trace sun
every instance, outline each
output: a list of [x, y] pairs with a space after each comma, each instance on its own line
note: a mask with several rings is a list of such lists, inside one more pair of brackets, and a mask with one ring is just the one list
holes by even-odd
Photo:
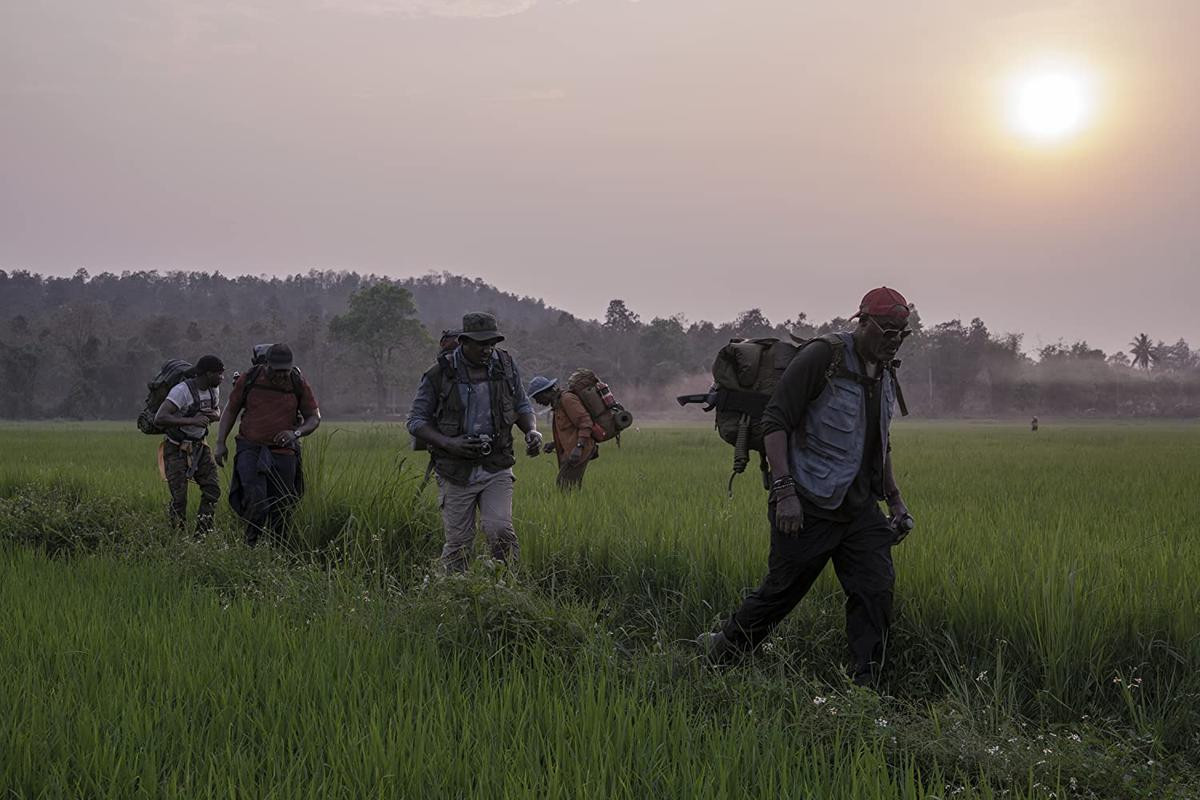
[[1067, 142], [1080, 134], [1092, 123], [1095, 107], [1094, 79], [1088, 71], [1080, 67], [1060, 65], [1049, 65], [1029, 69], [1013, 77], [1008, 86], [1007, 109], [1008, 124], [1015, 133], [1031, 143], [1049, 145]]

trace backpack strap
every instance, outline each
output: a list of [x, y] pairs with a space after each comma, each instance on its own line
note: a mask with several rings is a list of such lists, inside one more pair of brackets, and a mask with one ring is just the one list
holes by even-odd
[[516, 372], [513, 360], [510, 354], [504, 350], [497, 350], [499, 357], [504, 378], [508, 383], [512, 389], [514, 398], [519, 395], [519, 386], [516, 377]]
[[199, 391], [196, 386], [195, 378], [187, 378], [184, 382], [190, 392], [192, 399], [192, 403], [189, 407], [187, 416], [192, 416], [198, 411], [201, 405], [201, 399]]
[[242, 398], [242, 406], [245, 407], [251, 392], [255, 387], [263, 369], [261, 365], [254, 365], [246, 375]]
[[831, 381], [835, 378], [841, 378], [853, 381], [865, 387], [871, 387], [876, 381], [861, 374], [849, 370], [845, 365], [845, 344], [838, 334], [832, 333], [810, 341], [824, 341], [832, 347], [832, 355], [831, 362], [825, 373], [827, 381]]
[[441, 409], [458, 382], [458, 375], [456, 367], [451, 358], [452, 353], [443, 353], [438, 355], [436, 363], [437, 369], [430, 371], [431, 380], [436, 381], [435, 388], [438, 401], [437, 409]]
[[244, 407], [252, 389], [257, 387], [263, 390], [281, 393], [293, 393], [296, 397], [299, 404], [303, 401], [303, 383], [298, 369], [294, 367], [290, 370], [291, 389], [281, 389], [273, 386], [260, 384], [259, 380], [265, 368], [261, 365], [256, 365], [246, 374], [246, 382], [243, 390], [242, 403]]
[[897, 403], [901, 412], [901, 416], [908, 416], [909, 412], [904, 397], [901, 385], [898, 379], [897, 370], [900, 365], [900, 360], [893, 360], [885, 369], [891, 376], [892, 382], [896, 392]]

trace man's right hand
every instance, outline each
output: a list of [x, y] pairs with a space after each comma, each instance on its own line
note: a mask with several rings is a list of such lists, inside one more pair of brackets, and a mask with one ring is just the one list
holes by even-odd
[[211, 424], [219, 421], [222, 413], [216, 409], [207, 409], [200, 412], [199, 416], [205, 418], [205, 424]]
[[441, 447], [452, 456], [461, 459], [476, 459], [481, 457], [481, 443], [478, 439], [465, 435], [447, 438]]
[[218, 467], [223, 467], [228, 454], [228, 450], [225, 443], [218, 443], [214, 450], [214, 459]]
[[775, 505], [775, 526], [782, 533], [786, 535], [795, 535], [801, 531], [804, 521], [802, 507], [799, 497], [794, 493], [780, 498]]

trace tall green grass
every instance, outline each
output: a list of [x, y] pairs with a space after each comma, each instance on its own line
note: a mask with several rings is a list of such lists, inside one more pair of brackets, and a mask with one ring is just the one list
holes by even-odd
[[[239, 548], [234, 520], [222, 509], [220, 534], [201, 546], [178, 541], [165, 527], [165, 489], [154, 472], [152, 439], [107, 426], [0, 426], [0, 540], [95, 556], [58, 563], [9, 549], [0, 600], [30, 622], [6, 630], [0, 688], [33, 734], [11, 740], [0, 764], [57, 764], [54, 781], [30, 778], [32, 766], [0, 773], [24, 794], [54, 793], [84, 775], [108, 785], [76, 783], [73, 794], [121, 796], [150, 790], [147, 775], [130, 784], [138, 745], [112, 744], [113, 762], [85, 762], [106, 747], [73, 729], [60, 750], [47, 751], [74, 707], [103, 720], [132, 744], [142, 726], [107, 703], [169, 710], [154, 769], [158, 794], [221, 793], [213, 752], [249, 751], [229, 782], [258, 797], [275, 785], [350, 796], [579, 796], [808, 794], [821, 797], [964, 796], [1071, 794], [1099, 796], [1186, 796], [1200, 785], [1200, 588], [1200, 546], [1189, 503], [1200, 457], [1200, 432], [1189, 426], [1072, 426], [1038, 433], [1003, 425], [898, 425], [894, 449], [900, 480], [920, 527], [895, 553], [898, 577], [892, 672], [881, 699], [844, 685], [841, 592], [831, 574], [823, 577], [755, 662], [729, 675], [701, 669], [685, 642], [731, 609], [762, 575], [767, 543], [763, 495], [753, 467], [724, 498], [730, 451], [705, 429], [636, 430], [591, 465], [584, 493], [564, 498], [554, 490], [551, 459], [520, 461], [515, 512], [524, 558], [515, 574], [481, 568], [465, 579], [441, 580], [431, 568], [441, 542], [433, 487], [417, 492], [424, 463], [408, 452], [399, 426], [327, 426], [305, 454], [310, 483], [289, 554]], [[189, 734], [193, 693], [180, 652], [195, 672], [230, 688], [217, 704], [240, 710], [258, 743], [230, 722], [211, 740]], [[86, 681], [74, 681], [35, 655], [69, 650], [68, 630], [116, 631], [110, 660]], [[419, 672], [429, 685], [401, 712], [395, 671]], [[177, 694], [150, 703], [146, 683]], [[425, 750], [395, 740], [428, 734]], [[510, 769], [494, 767], [498, 747]]]

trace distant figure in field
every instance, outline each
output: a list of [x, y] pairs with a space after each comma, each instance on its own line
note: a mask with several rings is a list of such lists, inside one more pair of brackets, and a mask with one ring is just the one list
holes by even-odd
[[558, 380], [535, 375], [528, 388], [528, 394], [536, 403], [553, 408], [553, 442], [546, 445], [546, 452], [556, 452], [559, 470], [556, 483], [559, 489], [565, 491], [581, 488], [585, 471], [590, 460], [599, 456], [598, 444], [593, 439], [593, 421], [580, 398], [575, 393], [557, 388]]
[[447, 571], [463, 571], [468, 565], [478, 514], [493, 557], [503, 561], [516, 560], [520, 551], [512, 520], [514, 445], [513, 424], [523, 432], [527, 455], [534, 457], [542, 452], [542, 441], [529, 400], [512, 357], [496, 346], [504, 340], [493, 314], [476, 312], [465, 314], [455, 349], [442, 352], [422, 377], [408, 417], [407, 428], [415, 438], [426, 443], [432, 455], [438, 483], [445, 538], [441, 559]]
[[228, 455], [226, 440], [235, 422], [241, 417], [234, 459], [234, 471], [229, 494], [230, 505], [245, 522], [245, 543], [254, 547], [263, 531], [281, 542], [295, 504], [303, 493], [303, 474], [299, 439], [314, 432], [320, 424], [320, 412], [313, 390], [294, 363], [292, 351], [288, 345], [277, 342], [267, 350], [264, 363], [255, 365], [237, 379], [220, 420], [215, 455], [217, 465], [223, 465]]
[[1037, 416], [1033, 416], [1031, 422], [1031, 431], [1037, 432], [1039, 428], [1039, 421]]
[[206, 441], [208, 426], [220, 418], [219, 387], [223, 381], [225, 366], [216, 355], [206, 355], [199, 359], [190, 376], [173, 386], [154, 416], [154, 424], [166, 432], [162, 447], [163, 471], [170, 493], [169, 515], [173, 525], [181, 530], [185, 527], [189, 483], [193, 481], [200, 487], [201, 495], [196, 521], [195, 536], [201, 538], [212, 531], [215, 508], [220, 496], [219, 480], [213, 454]]
[[[831, 559], [846, 596], [846, 626], [851, 656], [850, 675], [858, 685], [875, 685], [883, 665], [893, 603], [894, 571], [891, 550], [912, 529], [912, 519], [893, 474], [890, 439], [897, 389], [893, 363], [903, 339], [909, 334], [910, 308], [901, 293], [885, 286], [868, 292], [859, 306], [856, 329], [810, 341], [793, 357], [780, 379], [764, 412], [764, 443], [770, 470], [769, 514], [771, 537], [767, 576], [718, 631], [698, 638], [711, 664], [730, 665], [764, 642], [781, 619], [801, 600]], [[886, 499], [892, 518], [885, 517], [877, 503]]]

